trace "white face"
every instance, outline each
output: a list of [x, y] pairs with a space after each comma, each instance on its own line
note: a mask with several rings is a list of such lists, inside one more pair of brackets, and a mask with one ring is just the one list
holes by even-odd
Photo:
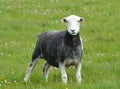
[[71, 35], [77, 35], [79, 33], [80, 27], [80, 22], [84, 21], [83, 20], [82, 18], [74, 15], [70, 15], [72, 16], [69, 16], [63, 19], [63, 20], [66, 24], [66, 27], [68, 31]]

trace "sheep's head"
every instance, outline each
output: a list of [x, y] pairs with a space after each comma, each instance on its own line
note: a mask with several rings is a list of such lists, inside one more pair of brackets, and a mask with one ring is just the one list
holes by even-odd
[[77, 35], [79, 33], [80, 27], [80, 21], [81, 23], [84, 19], [81, 17], [75, 15], [71, 15], [62, 19], [62, 22], [66, 23], [66, 27], [68, 32], [72, 35]]

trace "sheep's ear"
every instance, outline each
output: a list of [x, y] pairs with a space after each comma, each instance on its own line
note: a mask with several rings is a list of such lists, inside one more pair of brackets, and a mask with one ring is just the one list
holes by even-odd
[[80, 22], [84, 22], [84, 18], [80, 17]]
[[64, 23], [66, 22], [66, 18], [62, 18], [61, 22]]

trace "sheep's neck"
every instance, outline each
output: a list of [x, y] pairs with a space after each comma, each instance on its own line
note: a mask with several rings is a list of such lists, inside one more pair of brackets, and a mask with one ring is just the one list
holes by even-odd
[[66, 31], [65, 40], [65, 45], [66, 45], [72, 48], [76, 48], [80, 43], [79, 33], [76, 35], [72, 35], [67, 32]]

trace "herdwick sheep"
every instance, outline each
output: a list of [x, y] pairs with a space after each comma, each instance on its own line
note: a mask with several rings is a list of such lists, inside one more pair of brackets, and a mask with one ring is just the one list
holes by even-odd
[[65, 84], [67, 84], [67, 76], [66, 72], [65, 67], [68, 66], [74, 65], [76, 68], [76, 79], [79, 84], [81, 81], [81, 67], [82, 63], [81, 60], [83, 52], [82, 37], [81, 39], [79, 31], [80, 29], [80, 24], [84, 19], [81, 17], [75, 15], [71, 15], [67, 17], [62, 19], [63, 22], [66, 23], [66, 31], [56, 31], [56, 30], [45, 32], [39, 35], [38, 38], [37, 43], [36, 41], [36, 46], [33, 53], [32, 57], [32, 61], [29, 66], [25, 76], [24, 81], [27, 82], [33, 69], [35, 65], [39, 58], [40, 59], [45, 59], [46, 61], [46, 62], [43, 68], [43, 75], [45, 78], [47, 82], [48, 80], [48, 73], [50, 66], [58, 67], [61, 73], [62, 82]]

